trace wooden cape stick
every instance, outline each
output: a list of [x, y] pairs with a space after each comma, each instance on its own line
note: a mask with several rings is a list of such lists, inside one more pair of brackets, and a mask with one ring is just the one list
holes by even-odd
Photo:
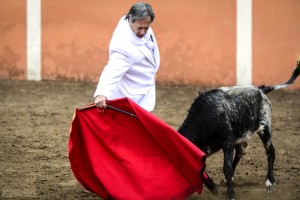
[[[107, 104], [107, 108], [109, 108], [123, 113], [129, 115], [133, 117], [137, 117], [137, 115], [131, 113], [115, 107], [111, 106]], [[96, 107], [96, 104], [90, 104], [92, 105], [88, 105], [84, 107], [83, 107], [77, 109], [80, 110], [80, 111], [95, 107]]]

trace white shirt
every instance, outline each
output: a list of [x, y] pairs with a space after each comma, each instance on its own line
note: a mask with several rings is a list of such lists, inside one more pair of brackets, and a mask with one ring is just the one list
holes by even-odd
[[109, 60], [100, 77], [94, 96], [101, 95], [106, 96], [109, 100], [118, 98], [127, 97], [145, 109], [151, 111], [154, 109], [156, 97], [155, 92], [155, 76], [160, 64], [159, 50], [155, 38], [153, 31], [150, 26], [144, 38], [138, 38], [131, 29], [124, 15], [119, 22], [113, 34], [109, 48]]

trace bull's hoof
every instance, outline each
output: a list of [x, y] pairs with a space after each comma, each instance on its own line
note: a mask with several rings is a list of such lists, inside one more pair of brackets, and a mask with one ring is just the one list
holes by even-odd
[[214, 188], [210, 190], [214, 196], [215, 196], [219, 195], [220, 191], [219, 193], [219, 189], [216, 185]]
[[216, 184], [215, 184], [211, 178], [210, 178], [206, 180], [204, 180], [204, 182], [205, 186], [211, 191], [214, 196], [215, 194], [215, 196], [219, 194], [219, 189]]
[[271, 192], [272, 187], [276, 185], [275, 182], [273, 183], [267, 179], [265, 183], [267, 189], [266, 192], [269, 193]]
[[235, 195], [230, 196], [232, 197], [227, 197], [226, 200], [236, 200]]
[[227, 192], [227, 198], [225, 199], [230, 200], [235, 200], [236, 198], [236, 196], [234, 190], [228, 189]]

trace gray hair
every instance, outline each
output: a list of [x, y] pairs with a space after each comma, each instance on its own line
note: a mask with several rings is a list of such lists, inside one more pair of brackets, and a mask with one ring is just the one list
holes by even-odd
[[137, 2], [139, 3], [135, 3], [130, 9], [126, 17], [127, 20], [131, 20], [132, 23], [138, 20], [143, 19], [149, 16], [150, 16], [151, 20], [151, 22], [153, 22], [155, 17], [154, 13], [150, 4], [145, 3], [141, 2]]

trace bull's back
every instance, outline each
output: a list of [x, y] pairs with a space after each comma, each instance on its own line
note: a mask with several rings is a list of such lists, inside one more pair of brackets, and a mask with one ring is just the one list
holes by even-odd
[[265, 124], [269, 119], [269, 114], [267, 115], [265, 114], [271, 112], [271, 104], [265, 94], [256, 87], [251, 86], [245, 87], [235, 86], [237, 87], [223, 88], [219, 88], [223, 91], [231, 98], [230, 104], [235, 105], [228, 109], [234, 110], [232, 115], [229, 114], [229, 116], [235, 137], [239, 138], [245, 136], [245, 134], [252, 133], [256, 131], [259, 128], [260, 124]]
[[211, 151], [215, 151], [221, 148], [221, 144], [224, 137], [229, 134], [232, 134], [232, 137], [237, 138], [243, 137], [243, 134], [250, 131], [251, 132], [258, 128], [261, 118], [262, 104], [266, 101], [265, 96], [257, 87], [224, 87], [217, 89], [211, 90], [203, 93], [198, 96], [193, 103], [189, 111], [187, 116], [179, 130], [179, 132], [189, 139], [201, 149], [208, 147]]

